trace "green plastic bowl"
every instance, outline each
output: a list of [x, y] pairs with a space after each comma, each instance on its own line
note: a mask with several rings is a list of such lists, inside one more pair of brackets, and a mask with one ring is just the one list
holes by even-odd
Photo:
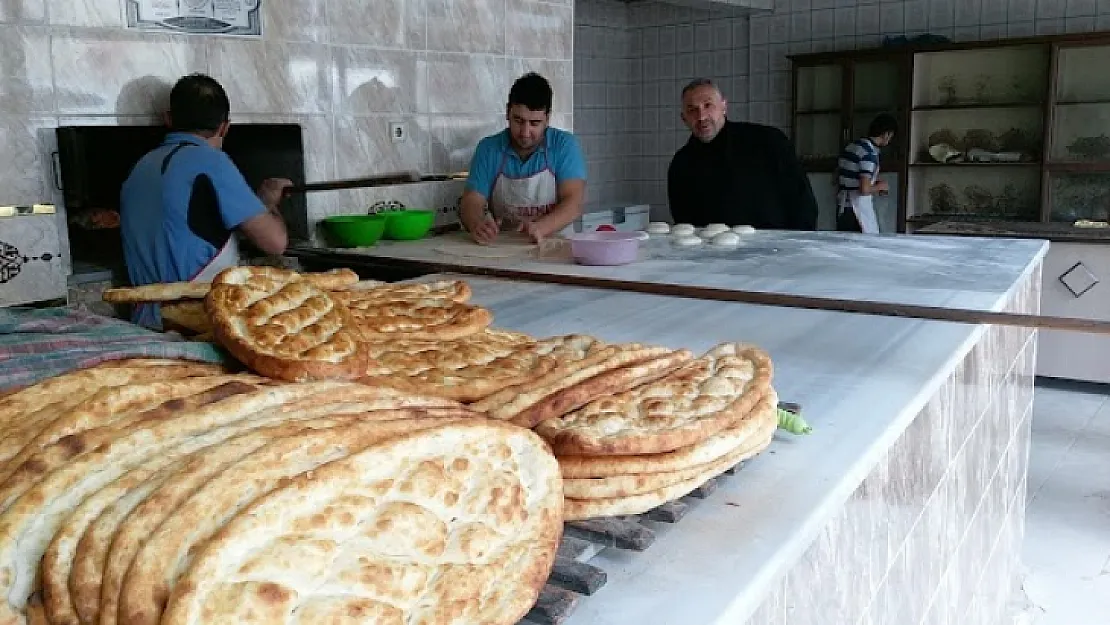
[[383, 236], [388, 220], [382, 215], [350, 215], [331, 217], [323, 220], [325, 230], [329, 238], [339, 247], [367, 247], [372, 246]]
[[407, 209], [399, 211], [388, 212], [385, 230], [385, 238], [393, 240], [417, 240], [426, 236], [434, 224], [435, 212], [431, 210], [420, 210]]

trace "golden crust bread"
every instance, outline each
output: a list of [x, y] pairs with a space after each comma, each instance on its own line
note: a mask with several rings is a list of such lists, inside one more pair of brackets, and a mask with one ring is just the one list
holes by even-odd
[[191, 301], [185, 301], [166, 303], [161, 306], [161, 314], [164, 330], [184, 330], [196, 334], [207, 334], [213, 332], [213, 327], [202, 300], [195, 300]]
[[441, 280], [425, 282], [375, 283], [371, 281], [350, 287], [337, 294], [346, 305], [351, 301], [402, 301], [432, 299], [439, 299], [463, 303], [468, 302], [472, 295], [472, 290], [466, 282], [458, 280]]
[[25, 429], [33, 427], [50, 416], [79, 404], [104, 388], [122, 386], [136, 382], [149, 381], [153, 374], [160, 380], [171, 380], [183, 378], [216, 375], [225, 372], [222, 366], [177, 360], [165, 361], [152, 361], [120, 360], [107, 362], [92, 368], [70, 372], [24, 388], [0, 400], [0, 437], [7, 437], [16, 429]]
[[319, 423], [337, 425], [336, 420], [346, 416], [360, 421], [371, 420], [392, 431], [419, 428], [431, 419], [475, 418], [480, 416], [447, 400], [409, 396], [388, 388], [373, 388], [350, 384], [329, 384], [326, 391], [288, 402], [265, 423], [257, 423], [260, 429], [196, 455], [185, 468], [177, 472], [147, 496], [129, 502], [121, 501], [116, 508], [101, 516], [81, 540], [70, 584], [82, 622], [115, 625], [119, 600], [125, 575], [137, 552], [156, 528], [199, 488], [206, 484], [227, 467], [245, 457], [266, 442], [290, 434], [289, 428], [319, 428]]
[[59, 529], [67, 511], [75, 509], [84, 499], [153, 457], [172, 454], [180, 456], [221, 441], [237, 433], [234, 423], [244, 420], [253, 425], [259, 415], [297, 396], [316, 392], [318, 388], [312, 385], [265, 388], [215, 402], [178, 418], [167, 416], [157, 421], [140, 423], [122, 431], [114, 440], [45, 475], [0, 514], [0, 597], [0, 622], [21, 622], [34, 587], [36, 569], [50, 540]]
[[769, 444], [777, 427], [777, 415], [775, 411], [759, 410], [757, 415], [751, 421], [755, 426], [750, 436], [720, 457], [706, 463], [672, 471], [665, 471], [595, 478], [564, 479], [564, 492], [566, 497], [572, 499], [592, 499], [621, 498], [650, 493], [669, 486], [697, 478], [713, 468], [714, 464], [722, 462], [728, 466], [734, 466], [762, 452]]
[[469, 336], [487, 328], [492, 321], [492, 313], [482, 308], [440, 297], [415, 297], [404, 299], [394, 299], [375, 295], [378, 289], [366, 291], [333, 292], [331, 296], [348, 308], [363, 337], [369, 341], [399, 338], [413, 340], [453, 340]]
[[728, 343], [717, 346], [695, 361], [664, 378], [623, 393], [598, 399], [576, 411], [541, 423], [536, 431], [550, 442], [558, 455], [625, 455], [663, 453], [698, 443], [726, 429], [747, 415], [771, 388], [772, 366], [770, 357], [762, 350], [750, 345]]
[[386, 442], [298, 477], [248, 506], [205, 544], [175, 588], [162, 621], [163, 625], [195, 625], [224, 622], [303, 622], [448, 623], [514, 624], [530, 609], [547, 578], [561, 534], [563, 497], [557, 464], [544, 443], [531, 432], [505, 424], [473, 422], [438, 427]]
[[565, 521], [574, 521], [606, 517], [643, 514], [658, 506], [685, 496], [709, 480], [717, 476], [745, 459], [760, 453], [770, 443], [774, 430], [762, 441], [754, 441], [750, 447], [741, 448], [713, 462], [703, 466], [701, 471], [689, 479], [677, 482], [646, 492], [620, 497], [605, 497], [586, 499], [565, 499], [564, 515]]
[[[257, 385], [231, 380], [222, 381], [218, 386], [198, 385], [196, 380], [182, 380], [175, 382], [141, 386], [143, 392], [131, 393], [133, 386], [110, 390], [101, 402], [90, 402], [90, 412], [79, 410], [69, 413], [77, 416], [77, 424], [61, 423], [58, 430], [47, 428], [17, 456], [22, 462], [8, 462], [0, 487], [0, 511], [6, 510], [43, 478], [92, 453], [128, 432], [173, 415], [219, 402], [232, 397], [257, 391]], [[102, 419], [106, 421], [99, 427], [77, 429], [85, 425]], [[149, 395], [153, 390], [167, 393], [165, 398]], [[73, 433], [55, 437], [58, 431], [65, 432], [69, 428]], [[56, 421], [68, 421], [69, 415]], [[207, 378], [198, 381], [208, 382]]]
[[[182, 300], [201, 300], [205, 299], [212, 285], [207, 282], [176, 282], [174, 283], [159, 283], [133, 287], [125, 287], [108, 289], [103, 292], [102, 298], [105, 302], [118, 304], [175, 302]], [[360, 282], [357, 273], [349, 269], [342, 268], [325, 272], [299, 274], [317, 288], [327, 291], [348, 288]]]
[[[471, 407], [496, 419], [510, 421], [528, 428], [557, 411], [555, 402], [560, 399], [559, 405], [571, 405], [573, 399], [580, 401], [581, 395], [574, 397], [560, 393], [608, 372], [632, 365], [658, 359], [665, 359], [656, 364], [664, 367], [689, 355], [683, 350], [676, 352], [665, 348], [644, 346], [638, 344], [608, 345], [588, 337], [570, 337], [567, 345], [572, 346], [571, 357], [564, 365], [528, 381], [501, 390], [475, 403]], [[657, 367], [649, 367], [649, 371], [657, 371]], [[632, 376], [624, 381], [632, 383]]]
[[441, 423], [438, 418], [419, 422], [408, 420], [392, 427], [371, 420], [347, 426], [310, 431], [277, 440], [259, 449], [215, 475], [168, 516], [137, 552], [125, 577], [118, 605], [118, 621], [126, 625], [157, 625], [170, 592], [178, 578], [188, 566], [192, 553], [245, 507], [294, 476], [347, 456], [404, 432], [413, 431]]
[[167, 413], [156, 419], [144, 420], [122, 429], [113, 440], [45, 475], [0, 514], [0, 594], [7, 599], [0, 602], [0, 623], [22, 622], [36, 580], [34, 572], [51, 538], [59, 529], [67, 511], [73, 510], [87, 497], [155, 457], [166, 455], [181, 457], [250, 430], [288, 420], [296, 416], [279, 410], [283, 405], [313, 396], [326, 404], [325, 398], [347, 390], [392, 393], [391, 389], [373, 389], [354, 384], [312, 383], [308, 384], [263, 387], [227, 398], [181, 414]]
[[685, 349], [671, 352], [624, 364], [623, 354], [614, 360], [620, 365], [557, 391], [517, 414], [511, 421], [524, 427], [532, 428], [544, 421], [558, 417], [577, 409], [600, 397], [606, 397], [653, 381], [670, 373], [692, 359], [693, 354]]
[[538, 341], [526, 335], [498, 330], [488, 329], [456, 341], [415, 341], [401, 339], [369, 342], [371, 365], [360, 382], [391, 386], [410, 392], [444, 397], [466, 402], [477, 401], [507, 387], [524, 383], [566, 364], [576, 353], [570, 346], [575, 339], [571, 337]]
[[215, 336], [230, 352], [250, 368], [272, 378], [298, 382], [323, 379], [352, 379], [362, 375], [368, 363], [368, 356], [351, 316], [345, 307], [336, 303], [328, 294], [291, 272], [269, 267], [236, 267], [218, 273], [206, 302], [206, 308], [213, 323]]
[[769, 391], [751, 412], [729, 428], [696, 444], [659, 454], [608, 456], [559, 456], [560, 468], [565, 481], [681, 471], [690, 467], [705, 465], [725, 455], [753, 438], [760, 430], [768, 416], [773, 417], [777, 427], [777, 395]]

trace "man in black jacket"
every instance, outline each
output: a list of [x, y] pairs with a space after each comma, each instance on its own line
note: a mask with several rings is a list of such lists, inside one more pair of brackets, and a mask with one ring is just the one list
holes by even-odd
[[807, 177], [799, 162], [789, 139], [778, 129], [762, 125], [726, 120], [727, 104], [718, 88], [709, 79], [698, 79], [686, 86], [682, 93], [683, 108], [682, 119], [693, 135], [673, 157], [668, 173], [668, 196], [671, 214], [675, 223], [745, 225], [761, 229], [815, 230], [817, 220], [817, 205]]

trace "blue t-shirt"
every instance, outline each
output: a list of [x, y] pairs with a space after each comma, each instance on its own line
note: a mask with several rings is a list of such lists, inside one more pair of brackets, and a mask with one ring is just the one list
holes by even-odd
[[[145, 155], [134, 167], [122, 187], [120, 209], [122, 242], [129, 278], [133, 285], [192, 280], [215, 257], [242, 223], [265, 212], [266, 208], [228, 156], [196, 135], [175, 132], [168, 135], [162, 145]], [[143, 306], [136, 309], [136, 323], [154, 327], [160, 326], [160, 315], [156, 306]]]
[[585, 180], [587, 176], [586, 162], [578, 141], [572, 133], [559, 129], [547, 127], [542, 145], [524, 162], [512, 148], [508, 129], [482, 139], [476, 148], [472, 158], [466, 185], [467, 190], [475, 191], [488, 199], [491, 195], [494, 184], [499, 173], [516, 178], [527, 177], [537, 174], [546, 167], [550, 167], [558, 183], [576, 179]]

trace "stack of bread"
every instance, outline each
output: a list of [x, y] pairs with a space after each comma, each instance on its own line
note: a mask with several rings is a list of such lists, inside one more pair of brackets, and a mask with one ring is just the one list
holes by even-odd
[[564, 480], [565, 516], [568, 520], [641, 513], [690, 493], [710, 479], [766, 449], [777, 427], [777, 397], [771, 385], [772, 369], [770, 358], [761, 350], [749, 345], [726, 343], [715, 348], [664, 377], [618, 394], [595, 399], [582, 407], [541, 422], [535, 430], [549, 442], [558, 458]]
[[33, 622], [60, 625], [377, 622], [514, 623], [531, 607], [553, 564], [562, 521], [641, 513], [687, 493], [767, 446], [778, 424], [770, 358], [755, 346], [725, 343], [704, 354], [634, 343], [611, 344], [583, 334], [541, 338], [494, 328], [490, 312], [469, 302], [471, 290], [463, 281], [392, 284], [361, 282], [350, 270], [307, 275], [266, 266], [224, 270], [211, 284], [160, 285], [107, 292], [111, 302], [161, 303], [166, 322], [223, 346], [252, 372], [235, 374], [215, 366], [156, 360], [128, 361], [70, 373], [0, 399], [0, 590], [0, 624]]
[[548, 575], [561, 534], [563, 501], [558, 466], [544, 441], [529, 430], [490, 420], [454, 401], [350, 382], [279, 383], [251, 374], [229, 374], [213, 366], [167, 361], [122, 361], [58, 377], [0, 398], [0, 624], [153, 624], [402, 622], [515, 623], [531, 608]]

